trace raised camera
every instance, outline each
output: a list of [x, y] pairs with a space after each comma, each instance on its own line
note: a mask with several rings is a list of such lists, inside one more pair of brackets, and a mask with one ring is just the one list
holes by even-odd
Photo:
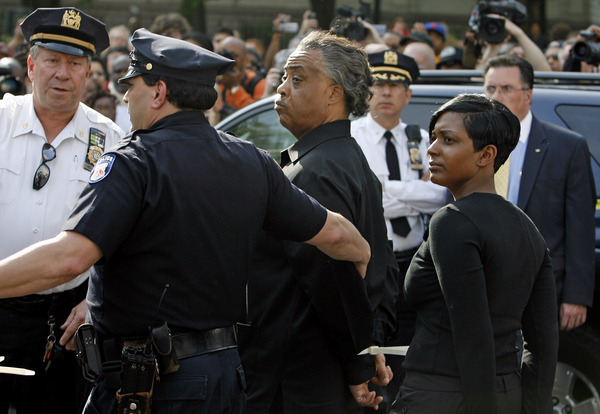
[[600, 42], [594, 42], [588, 41], [586, 42], [580, 41], [575, 43], [571, 51], [574, 59], [585, 62], [592, 65], [596, 65], [600, 64]]
[[0, 63], [0, 100], [6, 92], [15, 95], [19, 95], [23, 93], [23, 83], [14, 76], [13, 76], [11, 67], [4, 63]]
[[280, 26], [280, 31], [284, 33], [297, 33], [299, 29], [299, 24], [296, 22], [292, 22], [284, 20], [283, 19], [280, 23], [279, 28]]
[[503, 0], [499, 1], [478, 1], [472, 13], [469, 24], [478, 39], [485, 41], [491, 44], [498, 44], [503, 42], [507, 36], [504, 19], [487, 16], [490, 14], [497, 14], [505, 17], [518, 25], [522, 25], [527, 20], [527, 11], [525, 6], [517, 1], [513, 0]]

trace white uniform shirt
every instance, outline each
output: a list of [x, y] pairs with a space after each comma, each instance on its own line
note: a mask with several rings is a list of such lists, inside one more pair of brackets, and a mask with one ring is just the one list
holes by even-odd
[[[56, 236], [61, 230], [64, 222], [69, 215], [79, 195], [88, 181], [90, 172], [84, 169], [91, 126], [105, 133], [105, 151], [116, 144], [124, 135], [123, 131], [109, 119], [81, 103], [75, 114], [69, 123], [51, 143], [56, 150], [56, 158], [46, 163], [50, 170], [50, 177], [45, 186], [39, 190], [33, 190], [34, 174], [42, 160], [41, 148], [46, 141], [44, 130], [34, 110], [32, 95], [16, 96], [6, 94], [0, 102], [0, 260], [36, 242]], [[69, 282], [41, 293], [45, 294], [69, 290], [81, 284], [89, 276], [88, 271]]]
[[[371, 113], [351, 123], [351, 133], [360, 146], [371, 168], [383, 185], [383, 204], [389, 238], [393, 240], [393, 251], [403, 251], [419, 246], [423, 240], [424, 226], [421, 214], [432, 214], [445, 204], [447, 200], [447, 192], [445, 188], [428, 181], [419, 180], [419, 172], [412, 169], [407, 144], [408, 139], [405, 132], [406, 124], [401, 122], [391, 131], [394, 136], [392, 140], [396, 148], [400, 166], [401, 180], [388, 180], [389, 173], [386, 160], [386, 140], [383, 136], [386, 130], [372, 118]], [[406, 216], [412, 230], [405, 238], [394, 233], [389, 219]], [[429, 143], [427, 131], [421, 130], [422, 139], [419, 146], [423, 163], [426, 171], [428, 170], [428, 161], [427, 150]]]

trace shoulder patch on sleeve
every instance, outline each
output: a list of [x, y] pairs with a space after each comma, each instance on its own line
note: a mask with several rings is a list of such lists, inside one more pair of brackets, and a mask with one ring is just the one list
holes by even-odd
[[89, 180], [90, 184], [96, 183], [100, 181], [106, 177], [110, 172], [114, 163], [116, 156], [112, 154], [106, 154], [99, 158], [91, 172]]

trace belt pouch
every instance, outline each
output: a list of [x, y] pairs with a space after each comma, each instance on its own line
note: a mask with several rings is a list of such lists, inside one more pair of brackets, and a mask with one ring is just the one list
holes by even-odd
[[120, 389], [116, 392], [117, 402], [117, 414], [146, 414], [150, 413], [150, 409], [154, 383], [156, 379], [156, 359], [149, 345], [145, 348], [128, 348], [123, 350], [123, 363], [122, 384]]
[[156, 353], [156, 358], [160, 375], [164, 375], [178, 371], [180, 367], [179, 361], [173, 345], [172, 337], [166, 321], [162, 324], [151, 328], [151, 337], [154, 349]]
[[102, 365], [99, 346], [95, 328], [90, 324], [82, 324], [77, 330], [74, 339], [77, 359], [85, 379], [93, 383], [97, 382], [102, 373]]

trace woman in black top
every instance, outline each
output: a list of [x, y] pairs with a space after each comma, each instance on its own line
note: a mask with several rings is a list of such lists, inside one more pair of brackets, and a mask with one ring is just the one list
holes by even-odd
[[[479, 414], [494, 413], [548, 413], [557, 359], [558, 335], [555, 285], [549, 256], [544, 240], [530, 219], [519, 209], [496, 193], [493, 175], [506, 160], [519, 139], [520, 127], [518, 119], [501, 103], [490, 100], [483, 95], [463, 94], [446, 103], [433, 114], [429, 127], [431, 144], [428, 150], [431, 181], [449, 188], [455, 200], [432, 216], [428, 233], [410, 265], [404, 287], [405, 298], [418, 312], [416, 332], [403, 365], [407, 373], [391, 413]], [[525, 343], [522, 364], [519, 350], [522, 346], [520, 329]]]

